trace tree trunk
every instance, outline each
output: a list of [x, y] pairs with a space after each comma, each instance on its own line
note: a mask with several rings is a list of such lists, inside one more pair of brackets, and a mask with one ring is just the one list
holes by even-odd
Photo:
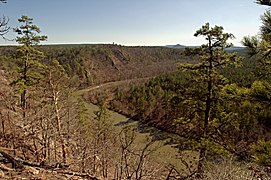
[[[23, 111], [23, 120], [25, 121], [26, 115], [26, 108], [27, 110], [26, 103], [26, 87], [22, 87], [24, 88], [22, 93], [21, 96], [21, 107]], [[27, 65], [28, 61], [28, 51], [26, 55], [26, 60], [24, 62], [24, 68], [23, 75], [24, 85], [27, 86], [27, 79], [28, 63]], [[26, 122], [24, 122], [25, 125]]]
[[60, 108], [58, 106], [59, 94], [60, 92], [56, 90], [56, 88], [52, 81], [52, 75], [50, 71], [49, 76], [49, 82], [51, 86], [52, 90], [53, 97], [54, 109], [56, 117], [57, 129], [58, 134], [60, 139], [62, 154], [62, 159], [63, 163], [66, 163], [66, 150], [65, 143], [63, 135], [61, 125], [62, 127], [62, 124], [60, 114]]
[[5, 121], [4, 116], [2, 112], [0, 112], [1, 116], [1, 119], [2, 131], [3, 138], [5, 138]]
[[[213, 62], [213, 54], [211, 38], [209, 36], [209, 48], [210, 54], [209, 63], [207, 71], [208, 74], [207, 91], [208, 89], [207, 93], [206, 106], [204, 120], [203, 134], [202, 139], [205, 140], [207, 139], [208, 135], [208, 129], [210, 118], [211, 109], [212, 97], [213, 82], [212, 78]], [[199, 178], [203, 178], [203, 163], [205, 158], [206, 152], [206, 144], [201, 142], [201, 146], [199, 154], [199, 159], [198, 164], [196, 177]]]

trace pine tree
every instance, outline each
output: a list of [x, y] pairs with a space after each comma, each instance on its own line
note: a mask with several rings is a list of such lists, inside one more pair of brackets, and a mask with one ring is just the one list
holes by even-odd
[[[267, 117], [261, 118], [269, 120], [263, 120], [266, 127], [271, 127], [270, 119], [271, 117], [267, 114], [270, 110], [271, 79], [271, 12], [268, 8], [261, 17], [262, 26], [260, 27], [260, 31], [259, 35], [252, 36], [252, 37], [248, 36], [244, 37], [242, 41], [243, 45], [246, 46], [250, 55], [256, 57], [256, 65], [257, 65], [255, 73], [257, 80], [252, 84], [251, 91], [251, 98], [257, 101], [261, 104], [262, 108], [261, 108], [265, 113]], [[263, 5], [271, 6], [271, 0], [257, 0], [257, 3]]]
[[250, 36], [244, 37], [244, 38], [242, 42], [244, 46], [246, 46], [249, 51], [249, 54], [256, 57], [257, 59], [257, 70], [255, 73], [260, 80], [268, 80], [271, 74], [271, 11], [267, 10], [261, 17], [262, 25], [260, 28], [260, 31], [259, 36], [255, 36], [249, 37]]
[[197, 173], [198, 178], [203, 176], [203, 162], [205, 158], [206, 148], [205, 141], [209, 140], [208, 139], [209, 127], [210, 122], [214, 119], [218, 93], [225, 84], [226, 80], [220, 73], [219, 69], [226, 67], [226, 66], [239, 63], [240, 59], [236, 53], [230, 53], [225, 51], [225, 49], [231, 47], [233, 44], [226, 42], [230, 39], [234, 38], [233, 34], [223, 32], [223, 26], [218, 26], [210, 27], [209, 23], [207, 23], [195, 33], [195, 37], [201, 36], [205, 37], [207, 43], [198, 48], [190, 49], [186, 49], [186, 55], [190, 55], [199, 56], [199, 64], [181, 64], [179, 68], [183, 71], [191, 71], [196, 78], [194, 80], [199, 83], [205, 83], [204, 97], [202, 97], [203, 107], [202, 106], [203, 114], [203, 125], [201, 139], [201, 144]]
[[257, 3], [261, 5], [264, 5], [271, 6], [271, 1], [269, 0], [256, 0], [256, 4]]
[[18, 77], [13, 84], [16, 84], [21, 95], [21, 107], [23, 111], [23, 117], [25, 118], [26, 114], [27, 104], [27, 89], [38, 82], [42, 75], [42, 72], [38, 71], [42, 66], [40, 62], [44, 57], [43, 53], [35, 48], [41, 41], [45, 41], [47, 38], [47, 36], [43, 36], [37, 35], [41, 32], [38, 26], [33, 24], [33, 19], [26, 16], [22, 16], [18, 21], [23, 24], [18, 28], [14, 29], [18, 35], [15, 41], [22, 45], [17, 48], [17, 57], [19, 66], [18, 73]]

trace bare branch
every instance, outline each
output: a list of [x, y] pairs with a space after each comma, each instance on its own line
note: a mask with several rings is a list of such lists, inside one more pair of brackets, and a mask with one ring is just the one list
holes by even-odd
[[1, 19], [0, 17], [0, 37], [1, 35], [4, 39], [4, 35], [8, 33], [10, 29], [9, 25], [8, 27], [9, 20], [10, 19], [5, 16], [4, 15]]
[[[0, 36], [5, 40], [9, 40], [5, 38], [4, 35], [8, 33], [10, 29], [9, 25], [8, 27], [9, 20], [10, 19], [5, 16], [4, 15], [1, 19], [0, 17]], [[0, 0], [1, 3], [7, 3], [7, 0]]]

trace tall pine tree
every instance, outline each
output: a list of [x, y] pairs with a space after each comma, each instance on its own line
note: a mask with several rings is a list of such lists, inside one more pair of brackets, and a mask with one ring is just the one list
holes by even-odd
[[36, 46], [42, 41], [45, 41], [47, 38], [47, 36], [43, 36], [37, 35], [41, 32], [39, 27], [33, 24], [33, 19], [26, 16], [22, 16], [18, 21], [23, 24], [14, 30], [18, 35], [15, 40], [22, 46], [18, 46], [17, 51], [17, 58], [19, 66], [18, 71], [18, 77], [14, 82], [17, 86], [21, 96], [21, 106], [23, 113], [24, 119], [26, 115], [27, 103], [27, 89], [36, 83], [37, 83], [40, 78], [42, 73], [38, 71], [42, 66], [40, 62], [44, 56], [41, 51], [37, 50]]
[[204, 83], [205, 88], [202, 99], [202, 107], [201, 107], [203, 123], [201, 137], [201, 146], [199, 154], [199, 159], [197, 172], [197, 176], [201, 178], [203, 175], [203, 162], [205, 158], [206, 151], [206, 147], [205, 142], [208, 141], [210, 124], [215, 118], [215, 111], [217, 100], [218, 93], [225, 84], [226, 80], [220, 73], [219, 69], [226, 67], [226, 66], [239, 63], [240, 59], [236, 53], [230, 53], [225, 51], [225, 49], [230, 47], [233, 45], [227, 41], [235, 37], [231, 34], [223, 32], [223, 26], [218, 26], [210, 27], [209, 23], [204, 24], [195, 34], [196, 37], [203, 36], [207, 42], [198, 48], [190, 49], [186, 49], [186, 54], [199, 57], [199, 64], [180, 64], [180, 69], [183, 71], [189, 71], [194, 74], [195, 78], [194, 80], [199, 83]]

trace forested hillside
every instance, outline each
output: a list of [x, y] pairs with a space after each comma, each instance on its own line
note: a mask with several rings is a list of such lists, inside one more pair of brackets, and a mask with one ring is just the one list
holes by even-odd
[[[44, 52], [45, 56], [43, 62], [54, 60], [57, 60], [63, 67], [68, 76], [77, 78], [80, 86], [89, 86], [106, 82], [147, 77], [153, 77], [159, 74], [178, 70], [175, 63], [192, 61], [190, 59], [182, 55], [182, 50], [159, 47], [128, 47], [117, 45], [51, 45], [49, 46], [45, 46], [39, 47], [39, 50]], [[12, 68], [15, 62], [14, 55], [16, 48], [14, 47], [0, 47], [2, 69]]]

